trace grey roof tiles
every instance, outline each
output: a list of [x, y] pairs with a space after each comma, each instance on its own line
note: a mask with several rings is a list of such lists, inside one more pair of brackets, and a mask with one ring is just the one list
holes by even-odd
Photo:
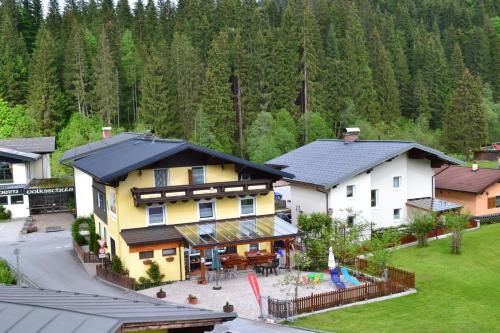
[[42, 137], [22, 138], [6, 139], [0, 140], [0, 147], [3, 147], [19, 151], [30, 153], [51, 153], [55, 151], [55, 137], [51, 136], [52, 137]]

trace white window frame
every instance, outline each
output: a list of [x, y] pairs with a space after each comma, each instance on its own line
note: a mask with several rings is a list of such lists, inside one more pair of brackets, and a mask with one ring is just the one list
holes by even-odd
[[193, 180], [193, 184], [198, 184], [194, 182], [195, 177], [194, 176], [194, 169], [197, 168], [202, 168], [203, 172], [203, 183], [201, 184], [205, 184], [207, 183], [206, 174], [206, 166], [202, 165], [204, 166], [192, 166], [191, 169]]
[[[256, 197], [250, 196], [246, 196], [244, 197], [240, 197], [239, 200], [239, 204], [240, 216], [255, 216], [256, 214], [257, 202]], [[253, 212], [251, 213], [244, 214], [242, 210], [242, 200], [246, 200], [248, 199], [253, 199]]]
[[[355, 199], [356, 195], [356, 185], [352, 184], [348, 184], [350, 185], [346, 185], [346, 197], [348, 200], [352, 200]], [[349, 197], [347, 192], [348, 187], [352, 187], [352, 195], [353, 196]]]
[[97, 204], [98, 208], [103, 208], [103, 206], [105, 202], [105, 194], [103, 192], [97, 191], [96, 192], [97, 200]]
[[[401, 189], [402, 187], [402, 176], [394, 176], [392, 179], [392, 187], [394, 190]], [[394, 187], [394, 181], [397, 177], [399, 179], [398, 182], [398, 187]]]
[[[373, 189], [370, 191], [375, 191], [375, 206], [371, 206], [372, 209], [375, 209], [379, 207], [379, 190], [377, 189]], [[372, 202], [372, 200], [371, 195], [370, 197], [370, 206]], [[370, 196], [371, 194], [373, 192], [370, 192]]]
[[[166, 225], [167, 223], [166, 205], [153, 205], [151, 206], [147, 206], [146, 209], [146, 218], [147, 226], [153, 226], [162, 225]], [[149, 210], [152, 208], [160, 208], [160, 206], [163, 210], [163, 223], [150, 223], [150, 217]]]
[[[393, 211], [393, 220], [397, 222], [402, 220], [402, 208], [394, 208]], [[399, 210], [399, 218], [396, 218], [395, 215], [395, 211], [398, 210]]]
[[[107, 204], [109, 209], [110, 215], [115, 221], [116, 219], [116, 192], [114, 189], [109, 191], [109, 201]], [[114, 202], [114, 207], [115, 211], [114, 212], [111, 208], [111, 202]], [[111, 200], [112, 196], [114, 197], [114, 200]]]
[[155, 185], [157, 184], [156, 183], [155, 172], [158, 170], [165, 170], [166, 174], [166, 185], [164, 186], [168, 186], [170, 181], [169, 168], [155, 168], [157, 169], [153, 169], [153, 187], [159, 187]]
[[[197, 204], [198, 218], [200, 221], [209, 220], [216, 220], [216, 201], [214, 200], [199, 200]], [[208, 217], [202, 218], [200, 214], [200, 204], [202, 204], [203, 203], [212, 203], [213, 211], [213, 215], [212, 217]]]

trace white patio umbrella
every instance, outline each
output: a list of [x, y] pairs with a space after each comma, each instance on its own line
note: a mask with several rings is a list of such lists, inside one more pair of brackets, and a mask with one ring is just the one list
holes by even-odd
[[329, 269], [332, 269], [336, 267], [335, 259], [332, 247], [330, 247], [329, 250], [328, 261], [328, 265]]

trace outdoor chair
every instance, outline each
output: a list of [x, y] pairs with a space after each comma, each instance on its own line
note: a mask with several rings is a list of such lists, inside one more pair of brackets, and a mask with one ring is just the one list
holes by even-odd
[[232, 269], [226, 269], [224, 272], [224, 277], [227, 279], [232, 279], [236, 278], [238, 267], [237, 265], [234, 265]]
[[263, 268], [266, 276], [267, 277], [270, 271], [272, 274], [273, 270], [276, 276], [277, 274], [277, 269], [279, 265], [279, 259], [273, 259], [272, 262], [272, 264], [268, 266], [264, 266]]

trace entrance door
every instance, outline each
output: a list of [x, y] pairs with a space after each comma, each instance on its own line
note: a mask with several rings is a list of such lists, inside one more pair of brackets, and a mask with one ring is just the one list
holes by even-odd
[[110, 238], [110, 243], [111, 255], [110, 259], [112, 259], [116, 254], [115, 240], [111, 237]]

